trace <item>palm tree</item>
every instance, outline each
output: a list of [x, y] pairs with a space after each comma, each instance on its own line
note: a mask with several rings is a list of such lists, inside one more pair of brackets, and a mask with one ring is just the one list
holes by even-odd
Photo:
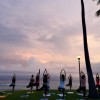
[[83, 0], [81, 0], [81, 7], [82, 13], [81, 11], [82, 15], [82, 23], [83, 33], [83, 37], [84, 49], [85, 59], [87, 74], [88, 78], [89, 90], [89, 95], [87, 95], [91, 98], [98, 98], [98, 94], [97, 93], [95, 84], [92, 71], [91, 66], [89, 55], [88, 48], [87, 37], [87, 33], [85, 19], [85, 15], [84, 4]]
[[[97, 16], [100, 16], [100, 8], [96, 13]], [[98, 0], [97, 5], [99, 5], [100, 4], [100, 0]]]
[[[100, 16], [100, 8], [96, 13], [97, 16]], [[100, 0], [98, 0], [97, 3], [98, 6], [100, 4]]]

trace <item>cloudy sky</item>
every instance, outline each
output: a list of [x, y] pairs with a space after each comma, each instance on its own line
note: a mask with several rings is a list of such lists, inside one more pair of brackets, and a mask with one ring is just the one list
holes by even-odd
[[[84, 54], [83, 43], [81, 19], [81, 7], [80, 0], [0, 0], [0, 70], [8, 72], [11, 71], [33, 72], [37, 72], [39, 68], [43, 71], [46, 67], [50, 73], [58, 74], [63, 67], [65, 69], [67, 73], [76, 72], [78, 72], [78, 63], [77, 56], [80, 55], [81, 57], [81, 67], [83, 71], [85, 68]], [[95, 74], [98, 70], [100, 72], [99, 68], [100, 64], [100, 18], [96, 17], [95, 14], [96, 10], [100, 7], [95, 4], [98, 2], [94, 2], [91, 0], [84, 0], [85, 4], [86, 16], [87, 29], [88, 37], [88, 41], [90, 56], [93, 71]]]

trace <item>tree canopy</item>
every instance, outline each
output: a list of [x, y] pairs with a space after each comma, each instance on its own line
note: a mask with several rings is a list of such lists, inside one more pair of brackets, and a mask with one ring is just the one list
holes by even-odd
[[[96, 16], [100, 16], [100, 9], [96, 11]], [[100, 0], [96, 0], [97, 1], [97, 5], [99, 5], [100, 4]], [[95, 0], [94, 0], [94, 1], [95, 1]]]

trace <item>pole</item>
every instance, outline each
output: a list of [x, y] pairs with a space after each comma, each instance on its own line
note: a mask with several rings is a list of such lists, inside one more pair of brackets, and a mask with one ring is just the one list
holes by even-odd
[[80, 83], [79, 87], [81, 87], [81, 83], [80, 76], [80, 57], [78, 57], [78, 61], [79, 67], [79, 83]]

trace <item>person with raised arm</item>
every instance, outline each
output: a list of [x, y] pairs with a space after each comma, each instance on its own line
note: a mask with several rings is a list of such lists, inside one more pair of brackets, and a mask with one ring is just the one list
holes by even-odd
[[83, 91], [83, 95], [85, 98], [86, 92], [86, 78], [85, 74], [81, 71], [80, 76], [81, 85], [79, 89], [78, 88], [77, 92]]
[[49, 88], [50, 77], [46, 69], [45, 68], [43, 75], [43, 86], [39, 89], [37, 90], [39, 91], [44, 90], [44, 94], [46, 95], [49, 89], [48, 86]]
[[16, 75], [14, 74], [12, 78], [12, 82], [9, 86], [13, 87], [12, 88], [12, 92], [13, 92], [15, 87], [16, 81]]
[[96, 75], [96, 87], [99, 91], [100, 85], [100, 78], [98, 72]]
[[71, 73], [68, 77], [69, 83], [65, 86], [69, 86], [71, 91], [72, 85], [72, 77]]
[[39, 71], [36, 76], [36, 89], [37, 91], [40, 84], [40, 71]]
[[32, 92], [34, 81], [34, 75], [31, 75], [31, 76], [30, 80], [29, 85], [25, 86], [28, 88], [31, 88], [31, 92]]
[[60, 84], [58, 88], [59, 91], [63, 93], [63, 99], [64, 97], [65, 86], [66, 74], [66, 73], [64, 69], [62, 69], [60, 73]]
[[47, 86], [49, 90], [50, 88], [50, 75], [48, 73], [47, 78], [48, 78], [47, 81]]
[[48, 75], [47, 70], [45, 68], [43, 75], [43, 84], [41, 88], [37, 90], [43, 90], [47, 87], [47, 83]]

